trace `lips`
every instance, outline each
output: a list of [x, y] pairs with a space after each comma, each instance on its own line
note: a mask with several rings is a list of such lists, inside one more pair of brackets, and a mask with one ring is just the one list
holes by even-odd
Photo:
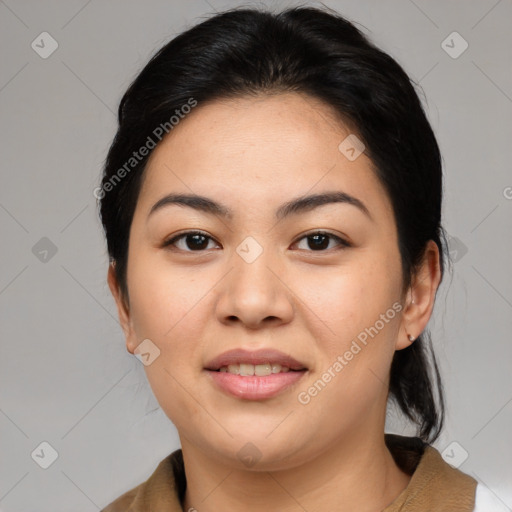
[[206, 376], [218, 390], [231, 397], [243, 400], [258, 401], [270, 399], [282, 394], [288, 390], [292, 390], [308, 374], [307, 370], [300, 371], [290, 371], [283, 373], [278, 373], [265, 376], [244, 376], [233, 374], [228, 372], [210, 371], [206, 371]]
[[232, 365], [264, 365], [268, 363], [271, 365], [280, 365], [281, 367], [288, 368], [293, 371], [307, 370], [307, 366], [289, 355], [274, 349], [260, 349], [255, 351], [251, 351], [242, 349], [235, 349], [223, 353], [208, 362], [205, 366], [205, 370], [218, 371], [222, 368]]

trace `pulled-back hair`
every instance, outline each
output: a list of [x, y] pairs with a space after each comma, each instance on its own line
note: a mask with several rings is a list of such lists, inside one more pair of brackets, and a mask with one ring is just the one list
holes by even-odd
[[[144, 169], [152, 150], [133, 160], [133, 152], [155, 140], [156, 135], [172, 130], [171, 117], [184, 112], [184, 105], [201, 104], [219, 99], [286, 92], [301, 92], [321, 100], [332, 109], [364, 144], [375, 173], [390, 198], [396, 223], [403, 273], [403, 291], [409, 287], [423, 257], [427, 242], [432, 239], [439, 247], [441, 274], [447, 257], [445, 234], [441, 224], [442, 186], [442, 164], [439, 148], [412, 81], [397, 62], [370, 42], [360, 30], [338, 14], [325, 9], [297, 7], [277, 13], [256, 9], [234, 9], [216, 15], [178, 35], [155, 54], [132, 83], [122, 98], [118, 112], [119, 127], [106, 159], [101, 187], [97, 196], [100, 200], [100, 213], [106, 236], [108, 249], [123, 297], [129, 303], [126, 274], [130, 228], [141, 186]], [[442, 428], [444, 416], [444, 400], [438, 367], [432, 349], [429, 331], [425, 330], [409, 347], [395, 352], [391, 367], [389, 392], [405, 415], [417, 425], [419, 437], [431, 442], [437, 438]]]

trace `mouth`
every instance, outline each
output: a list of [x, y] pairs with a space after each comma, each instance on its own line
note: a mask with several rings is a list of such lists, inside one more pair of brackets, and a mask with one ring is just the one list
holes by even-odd
[[308, 373], [309, 369], [301, 362], [288, 355], [273, 349], [263, 349], [251, 352], [246, 350], [239, 349], [226, 352], [209, 362], [204, 369], [211, 379], [212, 384], [219, 390], [232, 397], [248, 400], [262, 400], [271, 398], [291, 388]]
[[244, 400], [266, 400], [281, 394], [286, 390], [290, 391], [309, 371], [305, 365], [291, 356], [274, 349], [263, 349], [252, 351], [241, 349], [236, 349], [224, 353], [209, 362], [204, 369], [215, 389], [229, 396]]
[[213, 371], [205, 371], [215, 389], [231, 397], [245, 400], [258, 401], [270, 399], [282, 393], [286, 390], [290, 390], [307, 374], [307, 370], [292, 370], [260, 376], [254, 375], [243, 375], [232, 373], [228, 371], [215, 370]]

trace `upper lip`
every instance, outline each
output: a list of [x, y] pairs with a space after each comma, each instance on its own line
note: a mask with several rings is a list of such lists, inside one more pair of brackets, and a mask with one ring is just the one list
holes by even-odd
[[274, 349], [261, 349], [253, 351], [242, 349], [233, 349], [223, 353], [213, 359], [206, 364], [205, 369], [214, 371], [226, 366], [233, 364], [251, 364], [255, 365], [268, 363], [273, 364], [279, 364], [294, 370], [300, 370], [307, 369], [306, 366], [289, 355]]

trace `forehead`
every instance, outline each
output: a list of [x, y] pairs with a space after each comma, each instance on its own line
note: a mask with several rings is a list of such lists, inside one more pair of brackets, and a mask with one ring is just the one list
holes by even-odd
[[198, 105], [159, 143], [149, 158], [139, 199], [146, 210], [165, 193], [177, 191], [215, 197], [223, 202], [247, 208], [257, 204], [259, 208], [284, 202], [286, 198], [329, 190], [339, 190], [355, 196], [365, 197], [369, 208], [381, 215], [391, 211], [389, 201], [372, 168], [370, 159], [363, 153], [353, 161], [338, 147], [353, 132], [330, 107], [316, 98], [295, 93], [227, 99]]
[[329, 149], [331, 155], [337, 151], [340, 135], [349, 135], [349, 130], [336, 119], [334, 111], [324, 103], [315, 98], [297, 93], [284, 93], [269, 96], [245, 97], [219, 100], [198, 105], [194, 110], [176, 125], [167, 137], [155, 149], [150, 160], [150, 165], [156, 160], [168, 157], [170, 152], [179, 149], [181, 160], [191, 158], [197, 161], [201, 158], [216, 161], [231, 157], [245, 157], [245, 167], [258, 162], [247, 158], [258, 156], [266, 161], [272, 160], [274, 169], [278, 167], [281, 161], [288, 161], [293, 156], [305, 162], [313, 162], [318, 156], [318, 149]]

